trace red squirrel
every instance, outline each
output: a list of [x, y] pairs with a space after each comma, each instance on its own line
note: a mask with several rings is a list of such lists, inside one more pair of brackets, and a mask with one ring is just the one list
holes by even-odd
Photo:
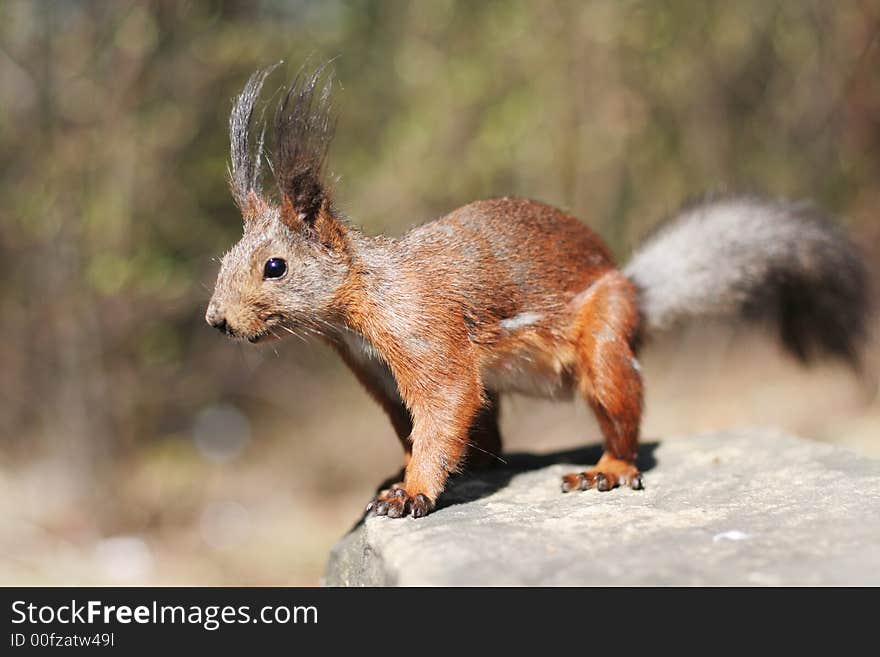
[[234, 103], [229, 122], [231, 147], [230, 188], [244, 220], [244, 236], [223, 258], [206, 322], [230, 336], [256, 343], [290, 334], [317, 337], [330, 344], [389, 418], [404, 450], [404, 479], [376, 496], [366, 509], [377, 515], [423, 517], [433, 509], [451, 473], [479, 465], [502, 450], [498, 426], [499, 394], [513, 392], [562, 399], [579, 395], [594, 412], [604, 438], [604, 452], [596, 466], [563, 476], [562, 491], [644, 487], [643, 477], [636, 465], [643, 403], [643, 383], [637, 354], [644, 337], [686, 319], [711, 316], [773, 320], [784, 345], [804, 361], [821, 352], [856, 363], [866, 333], [869, 301], [866, 264], [841, 231], [807, 204], [747, 197], [726, 198], [692, 205], [663, 224], [621, 270], [600, 238], [578, 219], [556, 208], [527, 199], [497, 198], [473, 202], [395, 238], [365, 235], [337, 211], [323, 170], [334, 123], [330, 100], [331, 81], [322, 68], [298, 76], [281, 97], [274, 118], [274, 144], [271, 170], [278, 188], [277, 200], [265, 195], [259, 182], [265, 129], [254, 140], [255, 106], [271, 67], [254, 73]]

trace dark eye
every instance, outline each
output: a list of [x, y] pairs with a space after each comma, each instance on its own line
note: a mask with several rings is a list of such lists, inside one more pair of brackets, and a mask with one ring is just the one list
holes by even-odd
[[264, 268], [264, 279], [276, 279], [281, 277], [287, 272], [287, 265], [285, 260], [280, 258], [271, 258], [266, 261]]

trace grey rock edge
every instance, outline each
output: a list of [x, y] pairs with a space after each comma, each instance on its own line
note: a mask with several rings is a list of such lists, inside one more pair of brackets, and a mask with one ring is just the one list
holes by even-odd
[[506, 455], [507, 465], [486, 473], [464, 476], [453, 482], [436, 512], [421, 520], [369, 517], [333, 548], [323, 583], [332, 586], [413, 585], [418, 586], [557, 585], [880, 585], [880, 461], [860, 457], [844, 449], [761, 429], [744, 429], [643, 444], [646, 489], [560, 493], [560, 476], [596, 461], [601, 451], [596, 447], [542, 456]]

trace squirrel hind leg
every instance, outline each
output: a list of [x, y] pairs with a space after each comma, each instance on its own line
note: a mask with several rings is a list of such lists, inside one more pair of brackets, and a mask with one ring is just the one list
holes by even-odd
[[465, 457], [465, 466], [467, 470], [478, 470], [487, 469], [504, 462], [501, 459], [502, 442], [498, 423], [500, 408], [500, 402], [498, 393], [493, 391], [485, 391], [486, 400], [484, 404], [474, 417], [468, 435], [468, 447]]
[[593, 488], [603, 491], [623, 485], [636, 489], [643, 488], [642, 477], [635, 464], [641, 419], [643, 392], [640, 368], [634, 352], [639, 320], [635, 289], [630, 281], [617, 271], [607, 273], [594, 284], [587, 299], [578, 311], [576, 333], [576, 371], [579, 389], [595, 414], [603, 434], [605, 452], [595, 467], [586, 471], [564, 475], [562, 485], [563, 492]]

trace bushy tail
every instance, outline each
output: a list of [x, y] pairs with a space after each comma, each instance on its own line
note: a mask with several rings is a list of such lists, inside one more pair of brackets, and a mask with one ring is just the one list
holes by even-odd
[[644, 328], [648, 334], [669, 328], [683, 320], [704, 317], [735, 317], [750, 320], [769, 320], [778, 327], [782, 343], [803, 362], [822, 354], [840, 357], [857, 367], [862, 344], [867, 335], [870, 303], [869, 278], [864, 259], [840, 229], [809, 204], [767, 200], [753, 197], [737, 197], [701, 203], [687, 208], [659, 228], [634, 255], [624, 270], [640, 290]]

